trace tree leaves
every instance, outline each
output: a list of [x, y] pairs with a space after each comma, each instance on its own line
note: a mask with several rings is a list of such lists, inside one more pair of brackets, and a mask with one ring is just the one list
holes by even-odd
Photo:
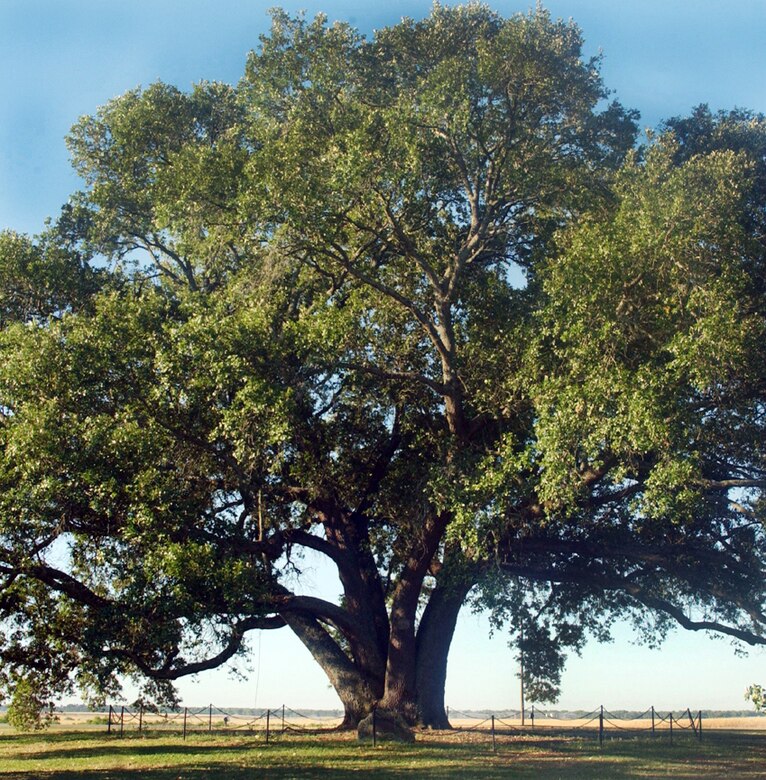
[[[464, 594], [477, 582], [498, 618], [524, 625], [539, 695], [553, 696], [565, 649], [581, 647], [587, 629], [603, 639], [613, 616], [657, 611], [694, 627], [716, 628], [748, 641], [762, 642], [763, 335], [762, 120], [744, 113], [713, 116], [701, 109], [633, 153], [636, 113], [607, 105], [597, 60], [583, 61], [579, 28], [538, 11], [505, 19], [481, 6], [437, 8], [423, 21], [406, 20], [366, 41], [348, 26], [279, 13], [237, 87], [203, 82], [187, 93], [162, 83], [125, 93], [76, 125], [68, 142], [85, 187], [36, 242], [10, 233], [0, 237], [0, 570], [3, 613], [17, 628], [0, 652], [12, 667], [11, 688], [51, 649], [66, 659], [60, 676], [37, 686], [41, 692], [69, 686], [75, 669], [94, 697], [113, 691], [117, 674], [154, 678], [157, 696], [171, 697], [170, 680], [230, 660], [253, 629], [291, 624], [336, 681], [354, 678], [365, 696], [413, 696], [418, 600], [452, 587]], [[295, 596], [289, 586], [304, 547], [323, 553], [339, 570], [342, 604]], [[706, 618], [693, 622], [679, 606], [697, 605]]]

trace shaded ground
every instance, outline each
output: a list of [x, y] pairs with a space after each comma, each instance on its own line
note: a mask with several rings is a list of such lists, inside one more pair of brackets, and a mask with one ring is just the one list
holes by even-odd
[[231, 780], [256, 777], [279, 778], [358, 778], [363, 774], [370, 779], [425, 777], [439, 779], [542, 778], [712, 777], [743, 778], [766, 777], [766, 734], [756, 732], [710, 731], [700, 744], [691, 734], [676, 738], [673, 744], [663, 737], [621, 735], [607, 737], [602, 748], [595, 739], [543, 733], [524, 737], [498, 733], [493, 753], [490, 733], [476, 731], [466, 734], [422, 733], [414, 745], [360, 746], [351, 735], [276, 734], [267, 746], [261, 736], [191, 735], [185, 742], [180, 736], [154, 733], [107, 737], [102, 733], [62, 731], [39, 735], [0, 734], [0, 780], [43, 779], [127, 780], [194, 780], [212, 777]]

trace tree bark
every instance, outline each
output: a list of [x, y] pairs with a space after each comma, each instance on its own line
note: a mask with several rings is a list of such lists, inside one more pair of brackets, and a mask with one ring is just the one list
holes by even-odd
[[473, 580], [466, 580], [458, 583], [451, 582], [445, 585], [438, 585], [431, 595], [420, 622], [417, 634], [416, 664], [417, 720], [419, 725], [430, 728], [441, 729], [451, 728], [445, 709], [445, 690], [448, 656], [459, 612], [473, 584]]
[[409, 586], [402, 592], [402, 596], [391, 609], [391, 631], [386, 669], [384, 694], [379, 705], [382, 709], [394, 711], [402, 715], [408, 723], [416, 723], [416, 696], [415, 663], [416, 656], [415, 619], [419, 588]]
[[417, 720], [416, 669], [416, 644], [415, 623], [419, 599], [424, 579], [448, 521], [447, 513], [439, 513], [429, 518], [424, 525], [420, 540], [402, 572], [393, 597], [390, 615], [390, 635], [387, 658], [384, 696], [380, 703], [381, 708], [398, 712], [409, 722], [414, 724]]
[[335, 641], [315, 618], [305, 615], [288, 613], [284, 615], [285, 621], [307, 648], [322, 668], [339, 697], [344, 707], [344, 720], [339, 728], [346, 729], [355, 728], [361, 720], [370, 712], [382, 693], [380, 689], [375, 689], [374, 683], [366, 679], [355, 665], [341, 649]]
[[[369, 669], [363, 657], [359, 658], [352, 648], [374, 644], [375, 627], [368, 621], [355, 621], [357, 628], [345, 627], [344, 631], [372, 636], [347, 636], [349, 647], [344, 649], [344, 641], [325, 628], [320, 617], [300, 608], [304, 604], [310, 606], [312, 599], [295, 599], [296, 610], [286, 609], [282, 616], [324, 670], [343, 704], [345, 713], [342, 728], [353, 728], [375, 707], [399, 713], [409, 724], [442, 729], [451, 728], [443, 705], [449, 651], [460, 609], [476, 578], [474, 571], [452, 567], [447, 576], [440, 575], [441, 579], [429, 598], [416, 632], [416, 615], [423, 582], [446, 520], [446, 515], [432, 517], [425, 525], [417, 554], [412, 556], [399, 579], [390, 612], [390, 638], [385, 659], [385, 675], [378, 662]], [[364, 596], [359, 592], [360, 606]]]

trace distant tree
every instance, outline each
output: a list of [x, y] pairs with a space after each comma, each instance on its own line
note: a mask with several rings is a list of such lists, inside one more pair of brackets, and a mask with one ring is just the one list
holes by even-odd
[[15, 729], [20, 731], [41, 730], [50, 725], [56, 718], [52, 703], [41, 698], [39, 689], [25, 680], [20, 680], [14, 688], [14, 695], [7, 711], [7, 721]]
[[[119, 97], [72, 129], [69, 146], [85, 185], [42, 239], [2, 238], [0, 368], [0, 591], [2, 682], [9, 694], [32, 689], [41, 701], [78, 685], [96, 702], [118, 690], [121, 676], [143, 679], [145, 700], [174, 701], [174, 680], [225, 664], [242, 652], [249, 632], [288, 627], [305, 643], [339, 694], [350, 727], [377, 705], [427, 726], [448, 726], [443, 699], [449, 648], [459, 610], [468, 599], [523, 637], [527, 683], [538, 698], [556, 698], [564, 652], [581, 648], [589, 634], [604, 640], [617, 617], [631, 617], [648, 641], [659, 641], [671, 622], [763, 645], [764, 325], [763, 118], [740, 112], [673, 120], [645, 149], [634, 151], [636, 115], [605, 99], [597, 61], [582, 60], [580, 30], [539, 10], [507, 19], [470, 4], [383, 29], [368, 42], [346, 25], [291, 18], [279, 12], [237, 87], [202, 82], [189, 95], [161, 83]], [[336, 566], [342, 593], [336, 604], [306, 592], [301, 571], [306, 550]]]
[[745, 699], [752, 701], [757, 711], [762, 712], [766, 704], [766, 691], [765, 693], [762, 685], [754, 684], [748, 687], [745, 692]]

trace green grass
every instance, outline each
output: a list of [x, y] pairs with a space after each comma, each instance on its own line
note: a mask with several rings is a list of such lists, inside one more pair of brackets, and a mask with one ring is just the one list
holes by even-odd
[[670, 742], [652, 737], [608, 739], [600, 749], [594, 741], [546, 735], [499, 740], [494, 754], [485, 735], [471, 734], [471, 742], [423, 734], [414, 745], [359, 746], [349, 735], [280, 735], [267, 745], [252, 736], [191, 735], [184, 742], [179, 735], [130, 733], [123, 738], [85, 731], [71, 732], [56, 731], [44, 734], [0, 734], [0, 780], [40, 778], [99, 780], [135, 779], [170, 780], [269, 778], [363, 778], [372, 780], [424, 777], [438, 779], [543, 778], [706, 777], [746, 778], [766, 777], [766, 735], [742, 732], [709, 732], [701, 744], [690, 738]]

